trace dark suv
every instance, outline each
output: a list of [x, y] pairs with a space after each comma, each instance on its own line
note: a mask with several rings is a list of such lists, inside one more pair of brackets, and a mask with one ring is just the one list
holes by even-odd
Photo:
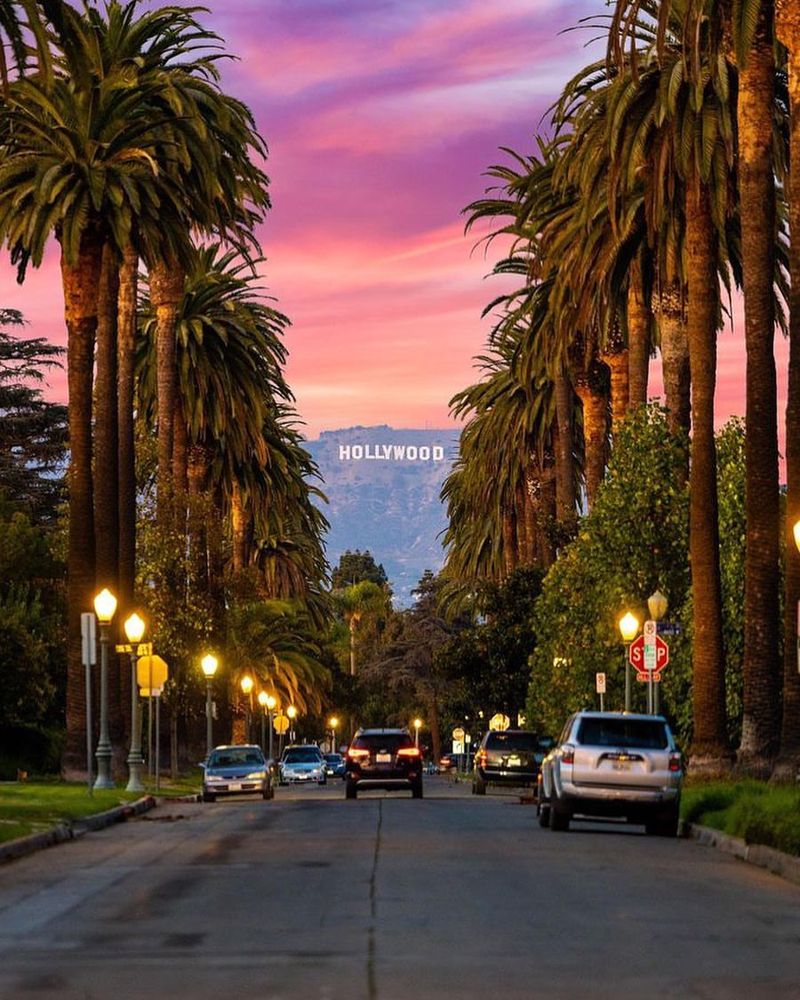
[[380, 788], [392, 790], [402, 788], [411, 788], [413, 798], [423, 798], [422, 775], [422, 759], [421, 752], [407, 729], [358, 729], [346, 754], [346, 799], [356, 799], [359, 788]]
[[485, 795], [488, 784], [501, 784], [517, 786], [536, 786], [540, 763], [544, 755], [539, 739], [535, 733], [522, 730], [488, 731], [482, 739], [475, 756], [475, 765], [472, 789], [473, 794]]

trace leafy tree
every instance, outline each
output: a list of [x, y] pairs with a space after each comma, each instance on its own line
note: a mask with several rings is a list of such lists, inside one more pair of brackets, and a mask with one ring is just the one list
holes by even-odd
[[370, 551], [361, 552], [359, 549], [354, 552], [348, 550], [341, 555], [338, 563], [332, 572], [331, 582], [334, 589], [339, 589], [366, 580], [370, 581], [381, 587], [388, 587], [388, 579], [382, 564], [376, 564], [375, 560]]
[[[36, 521], [54, 521], [58, 507], [64, 498], [64, 472], [66, 460], [67, 428], [67, 407], [46, 401], [35, 384], [44, 380], [44, 369], [59, 365], [58, 359], [64, 350], [39, 338], [25, 339], [13, 337], [0, 329], [0, 489], [23, 505]], [[0, 310], [0, 325], [21, 325], [22, 317], [13, 310]]]

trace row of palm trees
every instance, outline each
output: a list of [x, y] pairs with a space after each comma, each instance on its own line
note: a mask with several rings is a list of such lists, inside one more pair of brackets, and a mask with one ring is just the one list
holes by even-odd
[[[800, 752], [800, 686], [795, 639], [800, 588], [800, 560], [790, 532], [800, 513], [800, 11], [793, 3], [752, 0], [733, 5], [715, 0], [616, 0], [610, 15], [588, 23], [607, 37], [607, 55], [570, 79], [552, 110], [550, 129], [531, 156], [509, 152], [512, 163], [489, 169], [495, 183], [484, 198], [467, 207], [468, 228], [483, 219], [501, 219], [491, 236], [505, 235], [511, 247], [494, 272], [517, 277], [519, 288], [489, 304], [496, 319], [481, 381], [453, 398], [454, 413], [468, 417], [458, 464], [444, 487], [450, 513], [448, 571], [455, 579], [500, 578], [519, 565], [536, 561], [546, 567], [575, 530], [580, 483], [589, 509], [600, 485], [616, 428], [630, 408], [646, 402], [650, 353], [658, 348], [672, 430], [691, 434], [686, 473], [690, 491], [690, 551], [694, 608], [694, 764], [717, 771], [732, 759], [726, 739], [714, 422], [717, 334], [729, 315], [732, 288], [742, 289], [745, 315], [747, 516], [743, 735], [737, 762], [750, 773], [769, 774], [775, 762], [796, 770]], [[787, 330], [790, 342], [789, 396], [786, 415], [787, 465], [786, 544], [782, 547], [774, 331], [777, 323]], [[779, 560], [785, 549], [783, 679], [781, 673]]]
[[[325, 520], [313, 504], [315, 468], [295, 426], [291, 394], [283, 375], [285, 318], [256, 285], [256, 268], [261, 262], [255, 230], [269, 206], [268, 179], [262, 168], [267, 152], [248, 107], [221, 90], [218, 65], [225, 56], [222, 39], [201, 22], [202, 8], [171, 5], [144, 11], [136, 0], [110, 0], [101, 6], [57, 0], [22, 0], [0, 7], [2, 94], [0, 98], [0, 236], [22, 281], [28, 266], [39, 267], [51, 236], [58, 242], [67, 332], [70, 456], [69, 469], [67, 763], [78, 762], [85, 719], [79, 620], [96, 590], [107, 585], [120, 595], [123, 612], [133, 605], [136, 586], [137, 494], [150, 471], [155, 482], [158, 529], [183, 537], [190, 570], [168, 581], [177, 592], [218, 590], [225, 566], [224, 523], [235, 572], [252, 566], [266, 597], [301, 599], [318, 618], [325, 563], [320, 539]], [[155, 439], [155, 466], [149, 471], [140, 446]], [[124, 672], [119, 682], [119, 705], [126, 704]]]

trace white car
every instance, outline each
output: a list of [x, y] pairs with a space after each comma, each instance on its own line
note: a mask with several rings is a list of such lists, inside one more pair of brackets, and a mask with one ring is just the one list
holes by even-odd
[[578, 815], [585, 818], [600, 816], [624, 817], [629, 823], [644, 823], [648, 834], [674, 837], [677, 833], [683, 768], [681, 757], [668, 724], [662, 716], [584, 711], [571, 716], [564, 727], [557, 744], [542, 762], [539, 780], [538, 812], [540, 825], [564, 832]]
[[314, 745], [287, 746], [280, 761], [280, 785], [303, 782], [308, 783], [312, 782], [322, 785], [327, 783], [326, 763], [320, 748]]

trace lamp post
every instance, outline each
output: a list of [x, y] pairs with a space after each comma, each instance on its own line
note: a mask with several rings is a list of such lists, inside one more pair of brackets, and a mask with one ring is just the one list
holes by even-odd
[[286, 713], [290, 721], [290, 727], [291, 725], [289, 736], [290, 742], [294, 742], [295, 738], [294, 725], [294, 721], [297, 715], [297, 710], [294, 705], [289, 705]]
[[624, 648], [625, 683], [625, 711], [630, 713], [631, 707], [631, 675], [629, 653], [630, 644], [636, 636], [639, 630], [639, 622], [635, 615], [630, 612], [626, 612], [620, 619], [618, 625], [623, 640]]
[[212, 719], [212, 682], [218, 666], [218, 660], [213, 654], [209, 653], [201, 659], [201, 667], [206, 678], [207, 689], [206, 696], [206, 729], [207, 757], [211, 752], [213, 744]]
[[273, 755], [273, 713], [277, 704], [277, 700], [272, 695], [268, 695], [266, 701], [269, 728], [268, 743], [269, 759], [272, 759]]
[[109, 626], [116, 610], [117, 598], [105, 587], [94, 599], [94, 605], [100, 628], [101, 662], [100, 691], [100, 731], [96, 754], [98, 772], [94, 787], [98, 789], [114, 788], [111, 772], [112, 747], [110, 742], [108, 730], [108, 660]]
[[258, 693], [257, 700], [262, 710], [261, 715], [261, 745], [262, 753], [266, 753], [266, 712], [268, 697], [267, 692], [262, 690]]
[[[667, 613], [668, 605], [668, 598], [660, 590], [656, 590], [648, 599], [647, 603], [649, 612], [652, 620], [657, 622], [663, 619]], [[649, 685], [650, 689], [650, 708], [653, 714], [659, 714], [660, 710], [660, 689], [659, 684], [654, 681], [653, 671], [650, 671]]]
[[336, 716], [332, 716], [329, 721], [329, 725], [331, 730], [331, 753], [337, 753], [336, 740], [336, 730], [339, 724], [339, 720]]
[[141, 771], [144, 763], [141, 747], [141, 730], [139, 718], [139, 703], [137, 675], [138, 645], [141, 641], [145, 630], [145, 621], [136, 613], [132, 613], [124, 623], [124, 630], [130, 649], [131, 679], [131, 740], [129, 754], [127, 760], [129, 771], [129, 779], [126, 791], [142, 791]]
[[415, 733], [415, 747], [419, 748], [419, 735], [420, 729], [422, 725], [422, 720], [419, 718], [415, 718], [413, 721], [413, 725]]
[[246, 675], [241, 678], [240, 685], [241, 689], [245, 697], [245, 743], [250, 743], [250, 737], [252, 701], [253, 677]]

